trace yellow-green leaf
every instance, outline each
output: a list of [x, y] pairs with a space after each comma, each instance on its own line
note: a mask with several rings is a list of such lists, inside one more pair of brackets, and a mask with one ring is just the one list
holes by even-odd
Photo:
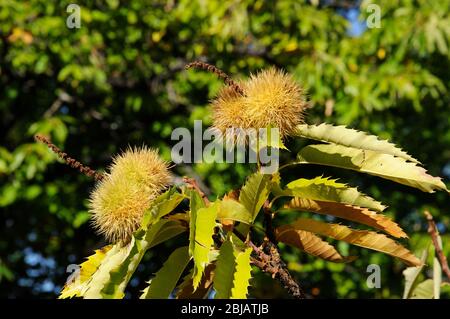
[[417, 284], [417, 280], [420, 274], [423, 270], [425, 265], [426, 260], [428, 257], [428, 252], [429, 248], [427, 247], [423, 252], [421, 258], [421, 262], [423, 263], [419, 266], [410, 267], [406, 268], [403, 272], [403, 274], [405, 278], [405, 286], [403, 295], [403, 299], [407, 299], [410, 298], [412, 290]]
[[239, 197], [239, 202], [244, 205], [247, 210], [252, 214], [253, 220], [256, 218], [260, 210], [264, 203], [267, 199], [269, 195], [270, 189], [270, 176], [257, 173], [253, 173], [247, 180], [245, 184], [242, 188]]
[[231, 298], [239, 299], [243, 299], [247, 298], [248, 289], [249, 285], [249, 282], [251, 278], [251, 270], [250, 257], [252, 250], [251, 248], [248, 248], [243, 251], [235, 250], [236, 268], [233, 281], [234, 282], [233, 287], [231, 293]]
[[295, 223], [288, 225], [280, 226], [277, 231], [281, 232], [286, 228], [291, 228], [307, 231], [324, 236], [347, 242], [354, 245], [378, 251], [390, 255], [399, 259], [410, 266], [418, 266], [423, 263], [407, 249], [393, 240], [384, 235], [372, 231], [360, 230], [355, 230], [343, 225], [334, 224], [330, 224], [310, 219], [300, 218]]
[[440, 178], [429, 175], [424, 168], [420, 167], [416, 163], [408, 162], [403, 158], [368, 150], [364, 150], [333, 144], [322, 144], [320, 145], [310, 145], [302, 149], [298, 155], [297, 163], [302, 164], [315, 164], [331, 166], [353, 170], [377, 176], [394, 181], [398, 183], [417, 188], [425, 192], [433, 192], [436, 190], [443, 190], [448, 191], [445, 185]]
[[141, 229], [147, 229], [150, 224], [157, 222], [161, 218], [166, 215], [172, 212], [180, 203], [185, 197], [185, 195], [178, 193], [175, 188], [172, 188], [167, 191], [156, 198], [152, 203], [151, 207], [144, 215], [141, 224]]
[[64, 286], [59, 297], [61, 299], [75, 297], [81, 297], [81, 293], [84, 289], [86, 284], [90, 278], [97, 270], [101, 263], [104, 259], [107, 253], [112, 247], [112, 245], [107, 245], [100, 249], [96, 250], [94, 254], [88, 257], [86, 261], [81, 264], [80, 265], [79, 271], [74, 278]]
[[198, 209], [195, 227], [195, 240], [193, 256], [194, 261], [193, 285], [196, 290], [202, 277], [203, 272], [209, 261], [209, 253], [213, 244], [213, 240], [212, 236], [214, 232], [214, 228], [216, 225], [216, 221], [219, 203], [213, 203], [208, 207]]
[[411, 299], [433, 299], [434, 297], [434, 284], [432, 279], [426, 279], [426, 280], [418, 284], [417, 285], [414, 289], [411, 294]]
[[323, 214], [331, 215], [340, 218], [352, 221], [373, 227], [381, 230], [395, 237], [408, 237], [404, 231], [396, 223], [386, 216], [382, 214], [379, 214], [366, 208], [362, 208], [358, 206], [354, 206], [347, 204], [332, 202], [320, 201], [296, 197], [289, 202], [285, 207], [298, 210], [307, 211]]
[[353, 256], [347, 257], [341, 256], [337, 250], [331, 245], [314, 234], [310, 232], [297, 229], [288, 225], [286, 225], [275, 229], [275, 235], [278, 241], [279, 241], [298, 248], [303, 251], [309, 254], [331, 262], [341, 263], [350, 262], [357, 258]]
[[173, 221], [164, 219], [150, 225], [148, 229], [140, 229], [132, 236], [132, 240], [127, 246], [114, 245], [109, 249], [94, 272], [89, 273], [90, 276], [83, 284], [77, 295], [86, 299], [111, 298], [116, 299], [123, 298], [125, 288], [146, 251], [152, 247], [160, 243], [177, 235], [181, 232], [186, 230], [179, 221]]
[[189, 252], [191, 256], [193, 255], [195, 240], [195, 228], [197, 215], [197, 211], [201, 208], [205, 208], [205, 204], [202, 198], [199, 193], [195, 190], [191, 190], [190, 195], [190, 210], [189, 212], [190, 216], [190, 220], [189, 222], [190, 226], [189, 241]]
[[321, 177], [317, 177], [313, 179], [300, 179], [293, 181], [287, 185], [287, 189], [284, 192], [284, 196], [292, 196], [317, 200], [342, 203], [356, 206], [369, 208], [378, 211], [383, 211], [386, 207], [379, 202], [368, 196], [360, 192], [355, 188], [350, 187], [345, 184], [336, 182], [336, 180]]
[[239, 202], [231, 199], [223, 199], [220, 204], [217, 215], [217, 219], [227, 219], [241, 222], [246, 224], [250, 224], [253, 220], [253, 216], [246, 208], [246, 207]]
[[188, 247], [181, 247], [172, 252], [172, 253], [166, 261], [161, 269], [156, 273], [154, 278], [150, 280], [149, 285], [143, 292], [140, 298], [143, 299], [167, 299], [174, 289], [179, 279], [187, 265], [190, 259]]
[[230, 299], [232, 294], [233, 282], [236, 264], [233, 245], [231, 241], [227, 240], [222, 244], [217, 262], [214, 280], [214, 288], [216, 292], [215, 299]]
[[314, 125], [302, 124], [297, 127], [297, 135], [311, 139], [327, 142], [354, 148], [374, 151], [380, 153], [388, 154], [406, 159], [412, 162], [419, 163], [417, 160], [398, 147], [396, 145], [385, 140], [381, 140], [376, 136], [342, 126], [336, 126], [329, 124], [323, 123], [319, 125]]

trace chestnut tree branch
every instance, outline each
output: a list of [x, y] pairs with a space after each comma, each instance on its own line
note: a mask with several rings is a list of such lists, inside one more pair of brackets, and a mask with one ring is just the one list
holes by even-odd
[[443, 271], [446, 275], [449, 280], [450, 280], [450, 271], [445, 254], [443, 252], [439, 238], [439, 233], [435, 223], [431, 214], [427, 211], [425, 211], [424, 214], [428, 222], [428, 232], [430, 235], [432, 239], [433, 244], [435, 248], [436, 254], [441, 265]]
[[[235, 229], [232, 231], [236, 236], [249, 247], [253, 249], [253, 255], [251, 259], [252, 264], [259, 268], [264, 272], [271, 274], [272, 278], [277, 279], [288, 292], [291, 295], [295, 298], [304, 299], [305, 295], [297, 282], [292, 277], [287, 269], [286, 265], [282, 260], [277, 247], [277, 243], [272, 226], [272, 221], [273, 213], [270, 209], [267, 201], [263, 207], [266, 223], [266, 236], [263, 245], [259, 247], [253, 243], [251, 239], [242, 234]], [[201, 196], [206, 204], [208, 205], [209, 201], [204, 192], [200, 188], [195, 180], [184, 176], [183, 180], [189, 187], [195, 189]]]

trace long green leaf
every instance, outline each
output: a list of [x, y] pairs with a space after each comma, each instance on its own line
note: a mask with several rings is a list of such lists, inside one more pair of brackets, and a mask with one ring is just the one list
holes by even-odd
[[79, 270], [78, 274], [74, 273], [75, 277], [71, 278], [70, 282], [66, 283], [59, 297], [61, 299], [75, 297], [82, 297], [82, 291], [84, 291], [91, 277], [97, 270], [105, 258], [107, 253], [112, 247], [110, 244], [100, 249], [96, 250], [94, 254], [88, 257], [86, 261], [81, 264]]
[[233, 245], [230, 240], [226, 240], [221, 246], [216, 268], [214, 280], [214, 288], [216, 292], [215, 299], [227, 299], [231, 298], [236, 264]]
[[101, 294], [103, 298], [122, 298], [127, 284], [143, 257], [146, 251], [151, 248], [187, 230], [177, 221], [163, 219], [154, 224], [144, 233], [136, 233], [130, 245], [127, 253], [117, 266], [111, 269], [109, 275], [110, 275], [109, 279], [101, 290]]
[[287, 189], [283, 191], [283, 196], [290, 196], [332, 202], [342, 203], [356, 206], [369, 208], [378, 211], [383, 211], [386, 207], [379, 202], [368, 196], [360, 192], [355, 188], [350, 187], [345, 184], [336, 182], [336, 180], [322, 177], [317, 177], [313, 179], [300, 179], [293, 181], [287, 185]]
[[167, 299], [173, 291], [179, 279], [190, 260], [189, 252], [188, 246], [184, 247], [180, 247], [173, 252], [166, 261], [161, 269], [156, 273], [154, 278], [150, 280], [149, 285], [143, 292], [140, 298], [143, 299]]
[[216, 220], [219, 203], [212, 203], [209, 207], [201, 208], [197, 211], [197, 215], [195, 227], [195, 241], [193, 254], [194, 262], [193, 285], [195, 290], [197, 289], [203, 274], [205, 268], [209, 262], [209, 253], [213, 244], [213, 240], [212, 236], [214, 232], [214, 228], [216, 225]]
[[245, 206], [247, 210], [251, 213], [253, 217], [252, 219], [255, 220], [261, 208], [268, 197], [270, 192], [270, 175], [264, 175], [259, 173], [255, 173], [247, 179], [245, 184], [242, 188], [239, 197], [239, 202]]
[[123, 298], [125, 288], [143, 256], [148, 249], [183, 232], [187, 229], [178, 221], [163, 219], [150, 226], [147, 230], [140, 229], [133, 235], [132, 240], [127, 246], [113, 245], [102, 258], [98, 257], [91, 261], [89, 267], [94, 270], [89, 272], [90, 277], [84, 280], [77, 290], [63, 290], [61, 298], [73, 296], [73, 292], [76, 292], [75, 296], [82, 297], [86, 299], [111, 298], [115, 299], [119, 298]]
[[436, 190], [443, 190], [448, 191], [445, 185], [440, 178], [427, 174], [426, 170], [415, 163], [407, 162], [405, 159], [388, 154], [384, 154], [368, 150], [362, 150], [335, 144], [323, 144], [319, 145], [309, 145], [302, 149], [298, 155], [297, 163], [302, 164], [315, 164], [331, 166], [353, 170], [377, 176], [394, 181], [398, 183], [417, 188], [425, 192], [433, 192]]
[[311, 139], [327, 142], [354, 148], [374, 151], [403, 158], [412, 162], [419, 163], [418, 161], [404, 151], [397, 147], [396, 145], [385, 140], [381, 140], [376, 136], [342, 126], [336, 126], [329, 124], [323, 123], [319, 125], [314, 125], [302, 124], [297, 127], [297, 135]]
[[251, 272], [252, 268], [251, 267], [250, 260], [252, 249], [248, 248], [242, 251], [235, 250], [236, 265], [236, 270], [234, 276], [233, 283], [233, 287], [231, 293], [231, 297], [235, 299], [243, 299], [247, 298], [249, 283], [251, 276]]
[[194, 249], [195, 241], [195, 228], [196, 224], [197, 212], [200, 208], [204, 208], [205, 206], [204, 202], [202, 198], [199, 193], [195, 190], [191, 190], [190, 195], [190, 219], [189, 224], [190, 222], [189, 244], [189, 252], [192, 257]]

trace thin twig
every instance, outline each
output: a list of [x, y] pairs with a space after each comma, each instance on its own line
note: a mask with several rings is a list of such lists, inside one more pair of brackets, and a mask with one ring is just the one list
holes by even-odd
[[98, 181], [104, 179], [104, 174], [96, 172], [96, 171], [76, 160], [68, 156], [68, 154], [62, 151], [57, 146], [52, 143], [50, 139], [42, 135], [35, 135], [35, 140], [42, 143], [46, 144], [49, 149], [50, 149], [70, 166], [75, 169], [89, 177], [91, 177]]
[[190, 63], [185, 66], [186, 69], [194, 68], [208, 71], [217, 75], [218, 78], [222, 79], [225, 83], [226, 84], [231, 87], [238, 93], [244, 96], [244, 92], [240, 85], [236, 82], [228, 75], [224, 72], [215, 66], [204, 62], [199, 61], [195, 61]]
[[268, 200], [264, 203], [263, 207], [265, 224], [266, 228], [265, 229], [265, 234], [269, 241], [276, 245], [278, 243], [275, 236], [272, 222], [273, 216], [273, 214], [270, 208], [270, 204]]
[[286, 267], [285, 263], [281, 259], [276, 245], [269, 241], [265, 243], [268, 252], [267, 253], [261, 248], [255, 245], [252, 241], [241, 234], [235, 229], [233, 232], [239, 239], [247, 244], [253, 251], [256, 256], [252, 256], [251, 261], [255, 266], [259, 268], [264, 272], [270, 274], [272, 278], [277, 279], [288, 292], [289, 294], [298, 299], [305, 299], [304, 293], [297, 282], [292, 277]]
[[436, 254], [438, 258], [441, 265], [441, 268], [448, 278], [450, 281], [450, 270], [447, 261], [447, 259], [442, 250], [441, 244], [439, 240], [439, 232], [433, 219], [432, 215], [427, 211], [425, 211], [424, 214], [428, 222], [429, 227], [428, 228], [428, 232], [430, 235], [432, 239], [433, 244], [435, 248]]
[[207, 196], [200, 188], [196, 180], [185, 176], [184, 178], [183, 176], [183, 181], [191, 188], [195, 189], [199, 194], [207, 205], [210, 203], [208, 198], [207, 197]]

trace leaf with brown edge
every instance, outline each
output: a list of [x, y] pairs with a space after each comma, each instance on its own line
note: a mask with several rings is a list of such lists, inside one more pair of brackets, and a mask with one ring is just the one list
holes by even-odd
[[382, 214], [379, 214], [369, 209], [342, 203], [315, 200], [296, 197], [289, 202], [285, 207], [288, 208], [313, 212], [321, 214], [333, 215], [333, 216], [366, 225], [383, 231], [397, 238], [408, 238], [407, 234], [400, 228], [400, 226], [388, 217]]
[[209, 264], [205, 269], [201, 280], [199, 285], [195, 291], [193, 285], [193, 269], [189, 274], [184, 277], [183, 282], [179, 286], [176, 293], [176, 299], [201, 299], [206, 298], [212, 286], [214, 278], [214, 274], [215, 264]]
[[290, 225], [284, 225], [277, 228], [278, 233], [284, 231], [287, 227], [291, 227], [297, 230], [302, 230], [312, 232], [316, 234], [344, 241], [357, 246], [374, 250], [390, 255], [399, 259], [410, 266], [419, 266], [423, 263], [407, 249], [398, 243], [384, 235], [372, 231], [360, 230], [355, 230], [343, 225], [334, 224], [330, 224], [306, 218], [300, 218], [297, 221]]
[[286, 244], [296, 247], [309, 254], [331, 262], [340, 263], [350, 262], [358, 258], [354, 256], [345, 257], [339, 254], [339, 252], [331, 245], [316, 235], [310, 232], [296, 229], [288, 225], [286, 225], [275, 229], [275, 235], [277, 240]]

